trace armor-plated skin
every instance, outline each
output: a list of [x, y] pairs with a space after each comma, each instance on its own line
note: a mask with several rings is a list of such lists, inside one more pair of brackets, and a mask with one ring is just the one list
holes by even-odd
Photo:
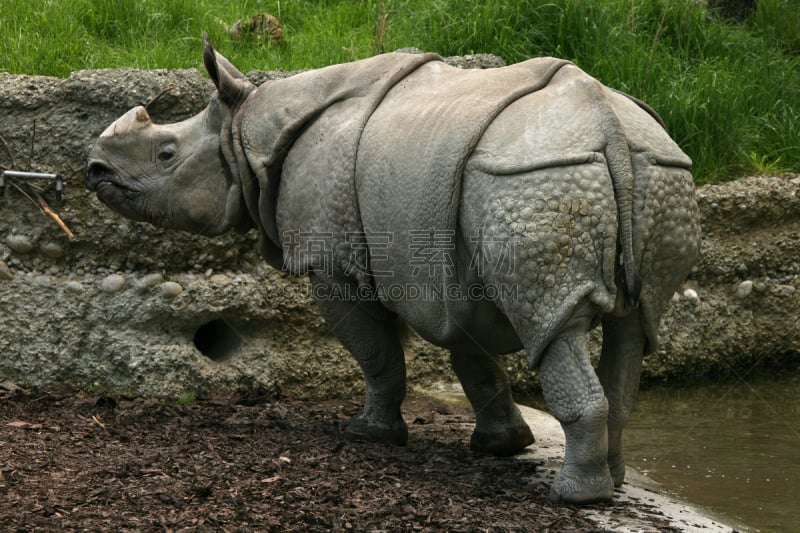
[[[699, 249], [699, 221], [689, 160], [670, 138], [656, 114], [642, 102], [607, 88], [567, 61], [544, 57], [501, 69], [466, 71], [448, 67], [435, 55], [388, 54], [357, 62], [311, 71], [255, 87], [207, 43], [203, 59], [219, 93], [200, 115], [176, 125], [153, 125], [143, 107], [131, 110], [101, 134], [90, 156], [87, 182], [101, 200], [126, 217], [212, 236], [231, 229], [258, 231], [263, 255], [274, 267], [309, 276], [321, 313], [364, 370], [367, 391], [364, 409], [344, 427], [349, 438], [405, 444], [409, 433], [400, 411], [405, 394], [405, 364], [395, 322], [400, 316], [425, 339], [450, 350], [452, 364], [477, 415], [472, 448], [501, 455], [514, 454], [534, 440], [513, 401], [500, 355], [523, 348], [540, 379], [548, 407], [565, 428], [566, 463], [551, 488], [552, 499], [578, 503], [609, 499], [624, 479], [621, 433], [635, 402], [643, 355], [656, 349], [659, 320], [671, 296], [692, 268]], [[590, 365], [585, 334], [599, 323], [603, 328], [603, 349], [597, 372]]]

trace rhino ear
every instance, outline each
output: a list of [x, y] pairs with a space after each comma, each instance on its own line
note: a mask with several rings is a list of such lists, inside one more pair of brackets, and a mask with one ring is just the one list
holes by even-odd
[[203, 59], [206, 70], [217, 88], [221, 100], [232, 109], [238, 107], [255, 87], [244, 76], [232, 63], [214, 49], [206, 34], [204, 38], [204, 46]]

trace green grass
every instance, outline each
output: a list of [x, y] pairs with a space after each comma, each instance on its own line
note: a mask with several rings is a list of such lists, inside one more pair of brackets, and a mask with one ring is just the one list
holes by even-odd
[[187, 406], [192, 405], [196, 403], [198, 399], [196, 393], [192, 392], [186, 392], [182, 394], [177, 398], [177, 403], [180, 405]]
[[[70, 0], [0, 0], [0, 71], [66, 77], [71, 71], [92, 68], [201, 68], [201, 35], [207, 31], [219, 50], [243, 70], [315, 68], [409, 46], [446, 55], [486, 52], [498, 54], [511, 63], [542, 54], [568, 58], [602, 81], [644, 99], [660, 112], [676, 140], [695, 161], [695, 174], [698, 182], [712, 182], [760, 172], [800, 171], [800, 19], [800, 0], [759, 0], [758, 13], [741, 25], [721, 23], [700, 4], [690, 0], [611, 0], [596, 2], [569, 0], [476, 1], [472, 0], [271, 0]], [[280, 45], [250, 41], [231, 42], [224, 26], [258, 12], [269, 12], [283, 22], [284, 40]], [[385, 14], [385, 29], [378, 29]]]

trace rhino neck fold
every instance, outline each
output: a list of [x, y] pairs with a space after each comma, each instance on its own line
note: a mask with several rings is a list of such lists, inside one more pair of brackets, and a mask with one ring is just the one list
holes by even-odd
[[[234, 120], [233, 143], [240, 169], [245, 203], [261, 234], [262, 251], [273, 266], [282, 259], [283, 247], [281, 231], [294, 230], [315, 230], [341, 235], [362, 230], [355, 191], [355, 163], [361, 134], [365, 125], [388, 91], [425, 63], [442, 60], [435, 54], [412, 55], [395, 53], [378, 56], [365, 60], [302, 73], [292, 77], [263, 84], [245, 102]], [[285, 180], [296, 180], [310, 172], [320, 185], [320, 193], [314, 201], [320, 209], [313, 209], [308, 205], [297, 205], [293, 211], [311, 216], [278, 221], [279, 202], [284, 202]], [[289, 157], [301, 138], [313, 135], [319, 136], [320, 143], [307, 152]], [[283, 267], [299, 274], [303, 274], [306, 267], [282, 263]], [[326, 219], [325, 211], [336, 214]]]

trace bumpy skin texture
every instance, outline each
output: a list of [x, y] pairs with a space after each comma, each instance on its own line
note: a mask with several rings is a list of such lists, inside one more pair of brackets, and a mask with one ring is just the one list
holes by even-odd
[[[688, 273], [699, 251], [699, 225], [689, 160], [671, 140], [654, 112], [636, 100], [607, 88], [567, 61], [543, 58], [492, 71], [463, 71], [446, 66], [436, 55], [391, 54], [309, 72], [254, 88], [228, 61], [207, 45], [203, 59], [219, 93], [202, 115], [176, 125], [154, 126], [142, 108], [134, 109], [104, 132], [90, 155], [88, 183], [109, 206], [131, 218], [207, 234], [253, 226], [260, 234], [263, 255], [273, 266], [310, 277], [322, 314], [364, 370], [367, 391], [364, 409], [343, 429], [347, 437], [405, 445], [409, 434], [400, 410], [405, 393], [405, 363], [394, 323], [399, 315], [429, 341], [450, 349], [452, 364], [477, 415], [472, 448], [501, 455], [514, 454], [535, 440], [512, 400], [507, 375], [497, 356], [525, 347], [532, 368], [538, 369], [547, 404], [565, 429], [566, 464], [552, 486], [552, 499], [576, 503], [608, 499], [624, 478], [621, 433], [634, 406], [643, 355], [656, 349], [658, 322], [673, 292]], [[597, 372], [590, 365], [585, 339], [588, 329], [603, 324], [603, 350]]]

